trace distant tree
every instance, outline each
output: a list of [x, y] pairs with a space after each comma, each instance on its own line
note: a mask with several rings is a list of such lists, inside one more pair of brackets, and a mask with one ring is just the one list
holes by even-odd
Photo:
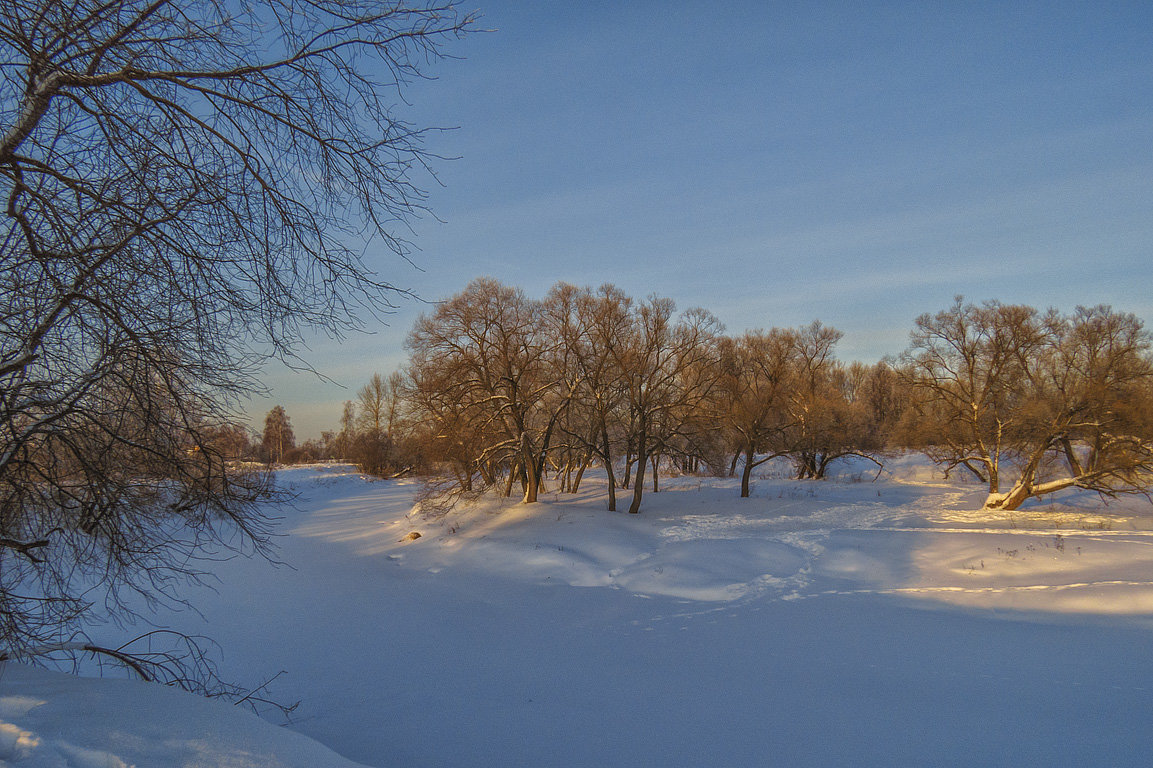
[[589, 291], [561, 282], [551, 288], [542, 303], [542, 320], [546, 333], [553, 341], [547, 361], [549, 372], [548, 376], [554, 383], [549, 399], [565, 403], [557, 420], [550, 446], [551, 464], [556, 468], [561, 492], [576, 492], [585, 470], [595, 456], [589, 446], [590, 421], [588, 412], [581, 407], [576, 395], [583, 377], [578, 352], [580, 329], [580, 301]]
[[871, 450], [882, 447], [871, 431], [870, 415], [863, 400], [854, 397], [851, 371], [834, 358], [834, 347], [842, 336], [841, 332], [817, 322], [795, 330], [794, 337], [796, 371], [790, 396], [792, 424], [791, 453], [799, 478], [823, 479], [833, 461], [850, 456], [863, 457], [881, 466]]
[[947, 468], [963, 467], [989, 486], [986, 508], [1017, 509], [1026, 499], [1075, 486], [1109, 495], [1147, 492], [1153, 479], [1153, 435], [1151, 385], [1153, 374], [1149, 335], [1135, 316], [1103, 307], [1079, 308], [1071, 315], [991, 302], [982, 305], [966, 304], [959, 298], [949, 310], [919, 317], [903, 360], [930, 455]]
[[752, 331], [734, 339], [725, 339], [722, 347], [719, 394], [721, 401], [719, 415], [737, 455], [744, 458], [741, 482], [741, 497], [749, 497], [752, 471], [758, 466], [789, 452], [792, 417], [789, 405], [796, 372], [794, 334], [789, 330], [773, 329], [769, 331]]
[[351, 400], [346, 400], [343, 405], [340, 423], [341, 428], [337, 435], [335, 450], [339, 459], [347, 461], [353, 460], [357, 435], [357, 425], [356, 404]]
[[262, 439], [263, 451], [269, 462], [278, 464], [284, 462], [286, 454], [295, 447], [295, 438], [289, 417], [282, 406], [276, 404], [266, 415]]
[[474, 479], [480, 474], [484, 489], [498, 482], [492, 464], [485, 461], [486, 450], [493, 442], [493, 434], [487, 423], [477, 418], [474, 404], [458, 397], [459, 391], [452, 368], [447, 364], [443, 366], [437, 364], [440, 355], [414, 353], [408, 372], [410, 382], [405, 397], [418, 425], [411, 439], [419, 445], [420, 454], [438, 471], [451, 475], [456, 489], [470, 494], [474, 489]]
[[677, 378], [676, 397], [670, 408], [662, 410], [657, 421], [653, 451], [650, 460], [654, 491], [658, 490], [658, 474], [663, 464], [667, 463], [686, 472], [697, 472], [702, 464], [708, 467], [710, 472], [718, 472], [723, 463], [725, 450], [722, 430], [718, 429], [717, 397], [719, 388], [718, 375], [721, 342], [724, 326], [714, 315], [702, 308], [691, 308], [681, 314], [678, 320], [678, 352], [683, 356]]
[[336, 444], [337, 434], [330, 430], [322, 430], [320, 441], [321, 458], [325, 460], [330, 460], [336, 458], [340, 458], [337, 454]]
[[324, 458], [324, 447], [322, 441], [315, 439], [309, 439], [297, 446], [293, 449], [287, 452], [286, 463], [295, 464], [299, 464], [312, 463], [320, 461]]
[[720, 419], [727, 431], [729, 443], [736, 451], [731, 465], [734, 469], [743, 454], [742, 498], [750, 494], [751, 471], [773, 459], [787, 456], [792, 460], [798, 479], [823, 479], [832, 462], [854, 454], [877, 462], [874, 454], [884, 446], [880, 411], [874, 409], [886, 407], [880, 388], [885, 374], [881, 368], [856, 364], [845, 367], [834, 358], [833, 351], [841, 333], [818, 322], [800, 328], [750, 332], [739, 338], [726, 340], [723, 346]]
[[370, 474], [381, 475], [395, 466], [392, 454], [395, 433], [400, 411], [400, 391], [403, 385], [401, 376], [396, 372], [387, 378], [376, 372], [358, 393], [358, 405], [359, 411], [356, 422], [357, 427], [351, 456], [361, 470]]
[[851, 403], [860, 410], [864, 423], [864, 431], [862, 435], [862, 448], [875, 451], [894, 446], [901, 441], [901, 423], [909, 407], [909, 393], [907, 387], [891, 361], [883, 360], [871, 365], [855, 362], [849, 364], [845, 371], [845, 392]]
[[235, 461], [251, 458], [252, 447], [248, 429], [236, 423], [225, 423], [219, 426], [207, 428], [206, 435], [224, 459]]

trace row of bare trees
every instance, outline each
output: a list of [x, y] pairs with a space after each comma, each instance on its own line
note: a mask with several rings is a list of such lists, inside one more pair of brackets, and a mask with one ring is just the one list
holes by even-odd
[[775, 455], [791, 457], [801, 477], [821, 478], [833, 460], [849, 454], [868, 455], [883, 445], [882, 431], [897, 415], [895, 408], [885, 413], [896, 380], [887, 366], [843, 365], [832, 354], [840, 333], [819, 323], [798, 329], [751, 332], [735, 338], [724, 336], [722, 323], [702, 308], [677, 314], [673, 301], [655, 296], [638, 302], [611, 284], [594, 289], [558, 283], [543, 300], [531, 299], [521, 290], [480, 278], [417, 322], [407, 342], [411, 356], [405, 388], [409, 422], [422, 429], [429, 456], [451, 469], [461, 489], [497, 485], [506, 496], [519, 483], [525, 503], [537, 500], [547, 470], [555, 469], [561, 489], [575, 491], [586, 468], [597, 463], [608, 475], [609, 509], [616, 509], [618, 487], [632, 491], [628, 511], [639, 512], [648, 474], [657, 490], [662, 466], [719, 472], [744, 456], [742, 494], [748, 496], [752, 470]]
[[323, 433], [322, 446], [323, 456], [354, 462], [364, 472], [380, 476], [392, 476], [402, 474], [424, 465], [419, 449], [414, 447], [407, 422], [403, 420], [402, 398], [404, 391], [404, 377], [398, 372], [386, 377], [377, 372], [358, 392], [356, 401], [345, 401], [339, 433]]
[[1073, 486], [1111, 494], [1147, 491], [1153, 469], [1153, 372], [1148, 334], [1137, 317], [1105, 307], [1079, 308], [1071, 314], [989, 302], [978, 306], [959, 299], [948, 310], [918, 318], [907, 351], [874, 365], [840, 362], [833, 353], [842, 333], [821, 323], [725, 335], [719, 320], [701, 308], [677, 314], [673, 301], [655, 296], [638, 302], [611, 284], [595, 289], [558, 283], [540, 300], [488, 278], [477, 280], [418, 321], [408, 339], [410, 366], [390, 381], [397, 424], [425, 461], [450, 474], [461, 492], [495, 487], [507, 497], [518, 484], [526, 503], [536, 501], [550, 472], [559, 490], [576, 492], [586, 469], [596, 464], [608, 474], [608, 509], [616, 509], [618, 490], [630, 492], [629, 512], [638, 512], [648, 480], [658, 490], [661, 468], [741, 474], [741, 496], [749, 496], [754, 470], [774, 459], [790, 460], [798, 478], [822, 479], [835, 460], [854, 455], [880, 464], [883, 451], [910, 448], [923, 450], [948, 471], [961, 468], [989, 485], [988, 507], [1016, 509], [1025, 499]]

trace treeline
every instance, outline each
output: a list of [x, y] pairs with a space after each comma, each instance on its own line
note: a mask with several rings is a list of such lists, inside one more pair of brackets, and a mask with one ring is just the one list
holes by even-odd
[[608, 474], [608, 508], [616, 510], [618, 490], [629, 493], [628, 511], [639, 512], [645, 487], [659, 488], [661, 471], [741, 474], [741, 496], [748, 496], [753, 470], [774, 458], [790, 461], [798, 478], [821, 479], [836, 459], [859, 455], [880, 464], [883, 451], [921, 449], [949, 470], [966, 471], [989, 485], [988, 507], [1015, 508], [1027, 498], [1074, 485], [1106, 493], [1143, 492], [1150, 486], [1153, 395], [1149, 336], [1137, 317], [1105, 307], [1079, 308], [1072, 315], [992, 302], [978, 305], [958, 301], [946, 311], [917, 318], [908, 348], [899, 356], [874, 364], [844, 363], [834, 356], [841, 332], [817, 322], [798, 328], [757, 330], [730, 337], [710, 312], [694, 308], [678, 314], [668, 298], [636, 300], [611, 284], [595, 289], [559, 283], [541, 300], [490, 279], [479, 279], [417, 321], [407, 340], [410, 363], [387, 380], [377, 375], [346, 408], [340, 433], [325, 433], [330, 452], [377, 474], [425, 470], [449, 476], [460, 493], [495, 487], [507, 497], [518, 487], [525, 502], [535, 502], [547, 478], [561, 491], [576, 492], [588, 467], [599, 466]]
[[271, 464], [296, 464], [335, 460], [353, 462], [365, 473], [383, 476], [428, 470], [422, 447], [411, 438], [411, 429], [406, 421], [402, 423], [404, 378], [399, 372], [386, 377], [376, 373], [358, 392], [356, 400], [345, 401], [339, 431], [324, 431], [319, 439], [309, 439], [298, 445], [289, 416], [281, 405], [276, 405], [266, 414], [264, 426], [258, 441], [251, 441], [241, 428], [229, 427], [224, 433], [231, 440], [229, 454], [233, 458], [245, 457]]

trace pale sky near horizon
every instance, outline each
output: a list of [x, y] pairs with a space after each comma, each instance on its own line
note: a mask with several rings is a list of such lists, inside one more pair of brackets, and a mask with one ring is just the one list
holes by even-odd
[[[414, 84], [397, 113], [418, 125], [456, 128], [429, 136], [427, 149], [455, 159], [436, 162], [440, 183], [427, 182], [432, 212], [412, 225], [413, 267], [373, 243], [365, 254], [380, 276], [431, 301], [457, 294], [472, 278], [487, 275], [541, 297], [558, 280], [593, 286], [611, 281], [639, 299], [654, 293], [713, 311], [731, 331], [822, 321], [845, 332], [837, 356], [870, 362], [903, 349], [916, 315], [948, 307], [954, 295], [1062, 308], [1106, 303], [1153, 323], [1153, 11], [1151, 3], [849, 3], [523, 2], [474, 0], [484, 30], [445, 46], [454, 59], [430, 67], [438, 79]], [[272, 395], [247, 407], [254, 426], [276, 402], [284, 405], [301, 440], [337, 427], [342, 405], [375, 372], [388, 373], [404, 363], [403, 337], [426, 305], [404, 300], [386, 325], [341, 341], [315, 339], [303, 357], [336, 383], [270, 365], [266, 380]]]

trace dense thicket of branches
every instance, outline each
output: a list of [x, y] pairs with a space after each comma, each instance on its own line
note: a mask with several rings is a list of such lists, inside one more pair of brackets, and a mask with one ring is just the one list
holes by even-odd
[[169, 578], [190, 572], [190, 557], [204, 538], [264, 543], [258, 504], [266, 479], [235, 462], [225, 426], [236, 397], [257, 388], [256, 365], [269, 355], [292, 357], [305, 327], [337, 334], [358, 324], [358, 315], [386, 308], [391, 289], [360, 261], [367, 237], [404, 252], [391, 226], [421, 205], [409, 169], [423, 162], [419, 133], [392, 114], [398, 88], [436, 55], [439, 42], [468, 24], [450, 5], [337, 1], [6, 0], [0, 9], [0, 498], [0, 656], [20, 656], [67, 633], [78, 615], [104, 594], [117, 610], [123, 588], [154, 597], [168, 593]]
[[617, 488], [633, 490], [629, 512], [638, 512], [648, 474], [656, 491], [662, 465], [686, 471], [741, 471], [741, 496], [749, 496], [754, 470], [776, 457], [791, 460], [798, 478], [824, 478], [831, 463], [849, 455], [878, 461], [885, 449], [922, 449], [949, 470], [961, 466], [990, 485], [986, 506], [1013, 509], [1029, 498], [1073, 486], [1110, 494], [1147, 491], [1153, 478], [1153, 366], [1148, 335], [1137, 318], [1105, 307], [1081, 308], [1069, 315], [995, 303], [976, 306], [958, 301], [950, 310], [918, 318], [909, 349], [897, 360], [869, 365], [840, 363], [833, 354], [841, 333], [818, 322], [800, 328], [760, 330], [729, 338], [711, 314], [697, 308], [677, 315], [672, 300], [653, 296], [639, 303], [611, 284], [595, 290], [559, 283], [540, 301], [489, 279], [480, 279], [418, 321], [408, 340], [411, 357], [402, 406], [409, 424], [422, 425], [423, 455], [450, 471], [461, 490], [496, 486], [507, 496], [518, 482], [528, 503], [537, 499], [548, 470], [553, 470], [560, 490], [575, 492], [588, 465], [598, 463], [608, 474], [608, 507], [615, 510]]

